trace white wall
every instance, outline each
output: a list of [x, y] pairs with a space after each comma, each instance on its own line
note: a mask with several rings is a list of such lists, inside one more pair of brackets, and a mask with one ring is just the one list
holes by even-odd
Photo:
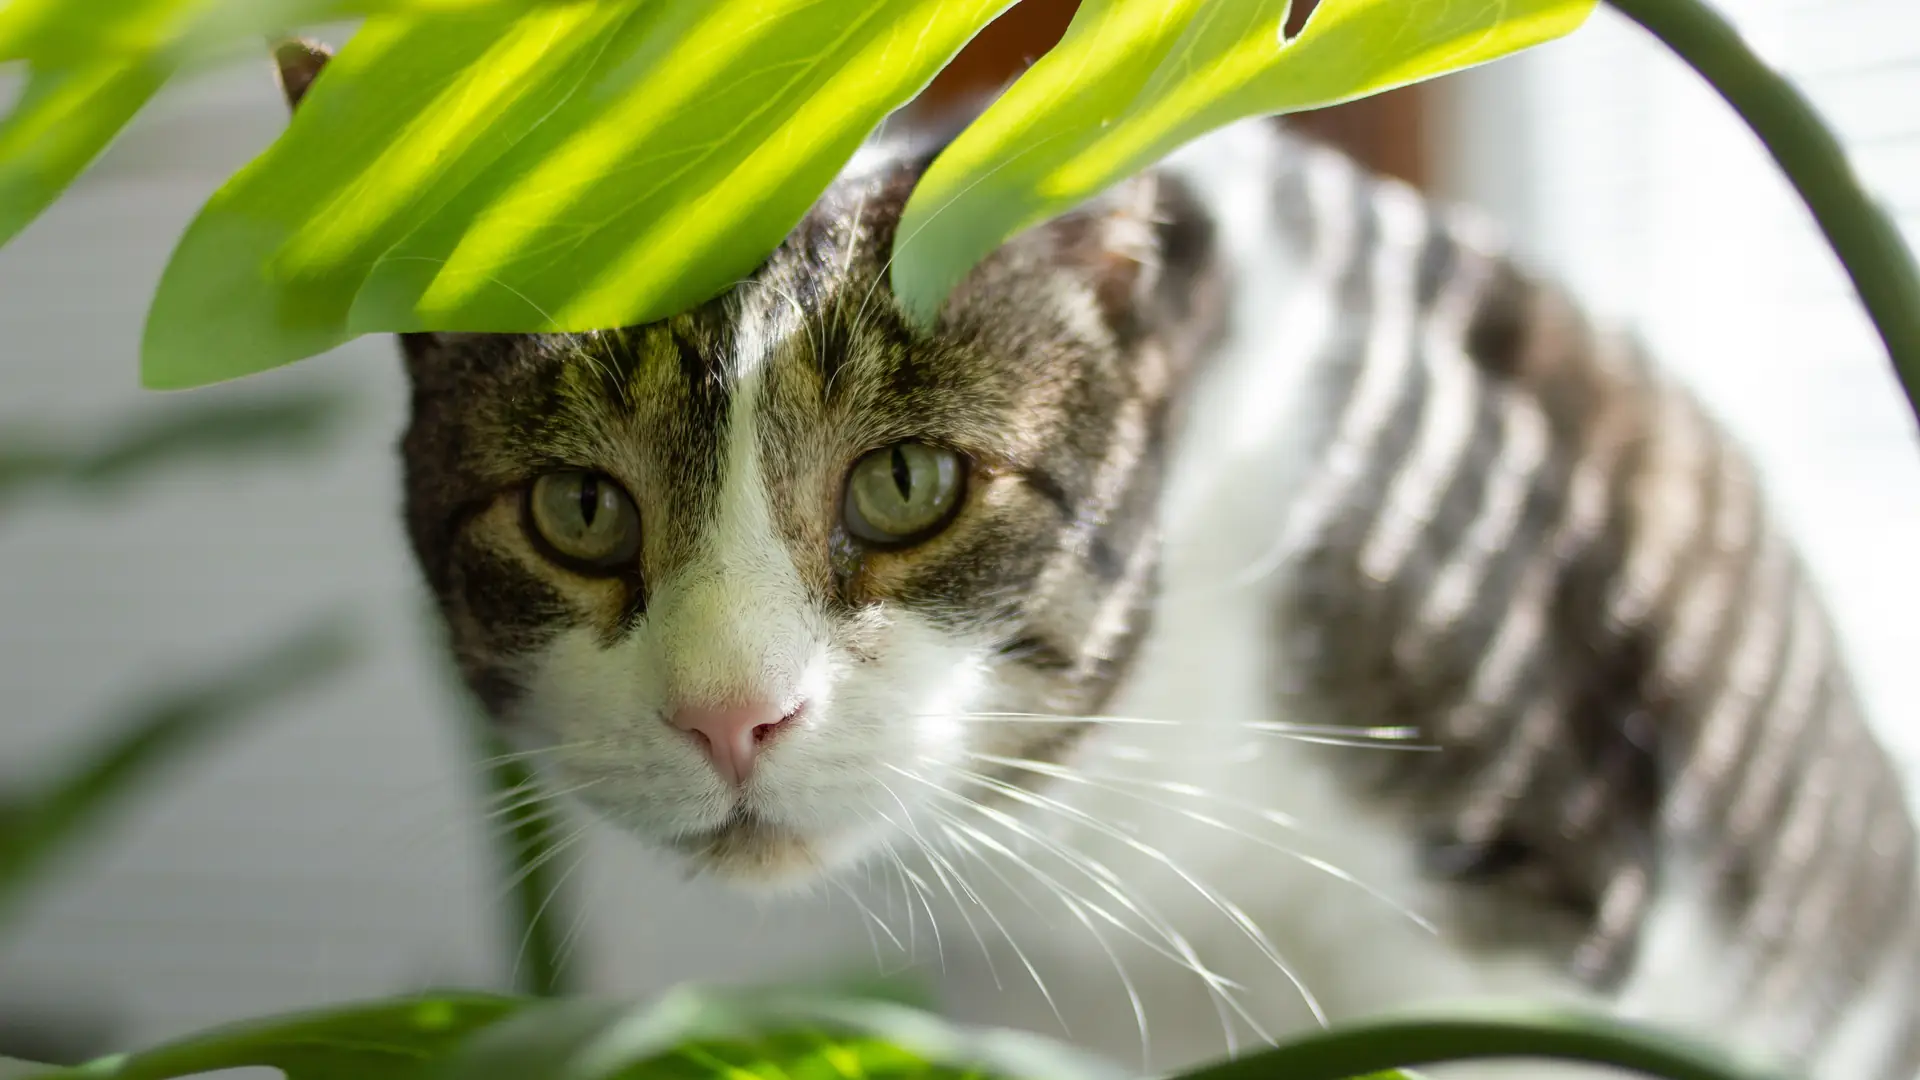
[[[363, 618], [373, 659], [337, 685], [286, 709], [187, 769], [50, 883], [17, 931], [0, 942], [0, 1011], [32, 1001], [106, 1000], [125, 1018], [124, 1040], [145, 1041], [244, 1014], [500, 974], [486, 853], [470, 813], [452, 707], [418, 625], [421, 602], [398, 528], [393, 442], [402, 416], [401, 377], [385, 342], [361, 342], [334, 355], [209, 393], [246, 395], [312, 381], [351, 388], [363, 407], [337, 452], [309, 463], [182, 471], [126, 500], [91, 504], [44, 499], [0, 522], [0, 777], [21, 778], [87, 739], [91, 723], [154, 679], [185, 675], [344, 600]], [[1634, 319], [1755, 448], [1837, 608], [1871, 702], [1904, 749], [1920, 757], [1920, 663], [1920, 460], [1913, 431], [1865, 323], [1783, 187], [1716, 100], [1632, 30], [1604, 16], [1575, 39], [1459, 81], [1452, 185], [1513, 221], [1530, 256], [1579, 285], [1602, 310]], [[145, 303], [176, 234], [218, 181], [274, 136], [284, 117], [263, 67], [224, 74], [171, 94], [72, 195], [0, 256], [0, 429], [25, 420], [89, 431], [129, 410], [168, 404], [135, 388], [136, 347]], [[581, 936], [601, 986], [640, 992], [688, 977], [743, 977], [868, 952], [858, 921], [826, 900], [761, 906], [659, 873], [630, 844], [596, 834], [583, 870], [593, 913]], [[1749, 0], [1738, 6], [1785, 62], [1828, 68], [1843, 59], [1920, 57], [1920, 19], [1909, 0], [1831, 0], [1813, 8]], [[1896, 201], [1920, 211], [1920, 123], [1897, 104], [1920, 91], [1920, 69], [1892, 65], [1874, 74], [1826, 76], [1814, 87], [1847, 129], [1873, 140], [1861, 162]]]

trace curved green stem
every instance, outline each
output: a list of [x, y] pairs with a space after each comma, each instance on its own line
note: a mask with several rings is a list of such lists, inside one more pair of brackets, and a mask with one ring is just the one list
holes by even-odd
[[1402, 1020], [1358, 1024], [1318, 1033], [1276, 1048], [1185, 1074], [1179, 1080], [1343, 1080], [1405, 1068], [1474, 1060], [1531, 1059], [1594, 1064], [1672, 1080], [1783, 1080], [1777, 1075], [1737, 1067], [1724, 1056], [1667, 1035], [1570, 1014], [1549, 1014], [1510, 1017]]
[[1698, 0], [1606, 0], [1613, 7], [1657, 37], [1707, 81], [1728, 102], [1758, 136], [1805, 202], [1848, 274], [1886, 346], [1912, 410], [1920, 418], [1920, 274], [1913, 255], [1895, 225], [1860, 184], [1841, 145], [1800, 90], [1756, 56], [1733, 27], [1710, 6]]

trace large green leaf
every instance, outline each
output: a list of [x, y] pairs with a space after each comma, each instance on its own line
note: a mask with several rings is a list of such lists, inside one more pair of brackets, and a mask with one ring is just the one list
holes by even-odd
[[683, 989], [646, 1008], [593, 999], [539, 1000], [468, 994], [420, 996], [227, 1026], [147, 1051], [108, 1058], [72, 1069], [43, 1071], [36, 1080], [168, 1080], [214, 1070], [256, 1065], [278, 1067], [292, 1080], [610, 1080], [639, 1077], [685, 1080], [990, 1080], [1117, 1080], [1115, 1071], [1034, 1035], [955, 1028], [927, 1014], [878, 1000], [796, 993]]
[[386, 12], [518, 11], [571, 0], [84, 0], [5, 0], [0, 3], [0, 62], [24, 62], [31, 71], [24, 95], [0, 125], [0, 245], [4, 245], [51, 204], [169, 80], [231, 56], [269, 34], [358, 15]]
[[1584, 21], [1597, 0], [1322, 0], [1296, 38], [1284, 39], [1288, 0], [1083, 0], [1062, 42], [1033, 66], [944, 152], [916, 187], [896, 237], [891, 283], [904, 306], [924, 320], [932, 321], [950, 290], [979, 260], [1010, 236], [1083, 201], [1198, 136], [1240, 118], [1307, 110], [1350, 100], [1485, 62], [1573, 31]]
[[368, 21], [314, 83], [281, 139], [216, 193], [187, 231], [164, 274], [146, 327], [142, 377], [149, 387], [178, 388], [234, 377], [320, 353], [350, 338], [345, 321], [354, 297], [377, 258], [554, 112], [593, 71], [608, 38], [633, 16], [633, 3], [591, 1], [520, 15], [387, 17]]
[[521, 1004], [517, 999], [479, 994], [431, 995], [228, 1025], [139, 1053], [116, 1055], [70, 1069], [45, 1071], [33, 1080], [164, 1080], [247, 1066], [270, 1066], [282, 1070], [288, 1080], [410, 1080], [445, 1058], [463, 1039], [513, 1013]]
[[588, 1000], [543, 1003], [520, 1012], [473, 1039], [430, 1076], [430, 1080], [749, 1080], [988, 1080], [994, 1078], [1045, 1080], [1118, 1080], [1118, 1072], [1051, 1041], [1022, 1033], [955, 1027], [925, 1013], [888, 1002], [791, 991], [726, 991], [683, 989], [644, 1009]]
[[129, 61], [103, 60], [76, 67], [35, 66], [14, 109], [0, 123], [0, 244], [6, 243], [45, 210], [98, 155], [169, 78], [171, 67], [156, 58], [144, 57]]
[[84, 0], [8, 0], [0, 9], [0, 61], [25, 60], [67, 66], [162, 53], [174, 56], [220, 52], [235, 43], [285, 31], [291, 28], [374, 14], [525, 10], [547, 4], [570, 3], [576, 0]]
[[316, 82], [284, 137], [215, 196], [182, 240], [155, 299], [144, 347], [143, 376], [150, 387], [183, 387], [241, 375], [317, 353], [360, 333], [441, 329], [512, 331], [586, 330], [649, 321], [676, 313], [730, 286], [779, 242], [885, 114], [915, 94], [1007, 0], [588, 0], [524, 15], [393, 17], [370, 20]]
[[1433, 1065], [1502, 1060], [1563, 1063], [1603, 1067], [1594, 1075], [1635, 1075], [1680, 1080], [1792, 1080], [1791, 1075], [1771, 1065], [1662, 1028], [1620, 1020], [1597, 1011], [1513, 1002], [1480, 1003], [1348, 1023], [1188, 1072], [1180, 1080], [1343, 1080], [1365, 1076], [1371, 1080], [1392, 1080], [1404, 1074], [1389, 1071]]

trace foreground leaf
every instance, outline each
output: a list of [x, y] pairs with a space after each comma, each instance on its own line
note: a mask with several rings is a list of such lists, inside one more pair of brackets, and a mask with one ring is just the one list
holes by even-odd
[[1617, 1073], [1680, 1080], [1792, 1080], [1788, 1075], [1688, 1038], [1641, 1024], [1623, 1022], [1597, 1012], [1514, 1004], [1492, 1004], [1346, 1024], [1186, 1073], [1183, 1080], [1343, 1080], [1377, 1072], [1454, 1063], [1521, 1060], [1609, 1067]]
[[35, 1080], [170, 1080], [212, 1070], [262, 1065], [280, 1068], [290, 1080], [612, 1080], [617, 1077], [671, 1077], [680, 1080], [909, 1080], [1116, 1080], [1116, 1072], [1036, 1035], [957, 1028], [924, 1013], [886, 1003], [781, 992], [681, 990], [646, 1008], [589, 999], [546, 1001], [478, 995], [432, 995], [231, 1025], [140, 1053], [107, 1058], [75, 1069], [46, 1071]]
[[976, 263], [1006, 239], [1091, 197], [1201, 135], [1241, 118], [1307, 110], [1349, 101], [1508, 55], [1577, 29], [1597, 0], [1322, 0], [1299, 35], [1283, 41], [1288, 0], [1083, 0], [1064, 38], [944, 151], [915, 188], [895, 239], [892, 284], [905, 308], [930, 323], [951, 290]]
[[104, 149], [172, 74], [168, 64], [148, 58], [129, 62], [103, 61], [72, 68], [36, 66], [12, 112], [0, 124], [0, 245], [4, 245], [42, 213]]
[[69, 774], [41, 791], [0, 795], [0, 917], [40, 869], [55, 854], [108, 815], [153, 774], [268, 706], [341, 670], [353, 655], [352, 643], [342, 622], [330, 620], [314, 625], [235, 666], [232, 671], [143, 708], [115, 727], [112, 735]]
[[222, 52], [233, 44], [284, 32], [292, 28], [376, 14], [518, 11], [576, 0], [85, 0], [9, 0], [0, 9], [0, 59], [71, 65], [160, 54], [175, 56]]
[[110, 143], [152, 97], [173, 78], [234, 55], [269, 35], [302, 26], [381, 12], [521, 11], [571, 0], [63, 0], [5, 0], [0, 3], [0, 61], [26, 62], [31, 72], [24, 96], [0, 125], [0, 245], [4, 245], [45, 210]]
[[512, 332], [598, 329], [650, 321], [677, 313], [727, 288], [776, 246], [885, 114], [910, 98], [1009, 0], [587, 0], [516, 17], [383, 18], [369, 21], [317, 81], [282, 139], [211, 199], [174, 254], [151, 312], [143, 352], [143, 379], [151, 387], [184, 387], [239, 376], [323, 351], [361, 333], [449, 329]]
[[816, 992], [679, 990], [646, 1009], [584, 1000], [544, 1003], [521, 1011], [472, 1040], [430, 1076], [434, 1080], [613, 1080], [625, 1077], [673, 1077], [682, 1080], [848, 1080], [965, 1080], [1117, 1080], [1115, 1071], [1047, 1039], [1021, 1033], [956, 1027], [923, 1012], [876, 1000], [837, 998]]
[[463, 1039], [513, 1013], [522, 1003], [517, 999], [481, 994], [428, 995], [229, 1025], [138, 1053], [116, 1055], [71, 1069], [46, 1071], [33, 1080], [164, 1080], [247, 1066], [267, 1066], [280, 1069], [288, 1080], [410, 1080], [451, 1053]]

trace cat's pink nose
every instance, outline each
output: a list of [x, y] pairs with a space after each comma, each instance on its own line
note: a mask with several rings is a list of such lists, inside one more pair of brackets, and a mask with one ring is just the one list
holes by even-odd
[[673, 715], [671, 722], [676, 728], [688, 732], [701, 747], [720, 776], [731, 784], [744, 785], [750, 776], [756, 756], [766, 743], [799, 714], [799, 708], [789, 711], [765, 701], [742, 704], [681, 706]]

